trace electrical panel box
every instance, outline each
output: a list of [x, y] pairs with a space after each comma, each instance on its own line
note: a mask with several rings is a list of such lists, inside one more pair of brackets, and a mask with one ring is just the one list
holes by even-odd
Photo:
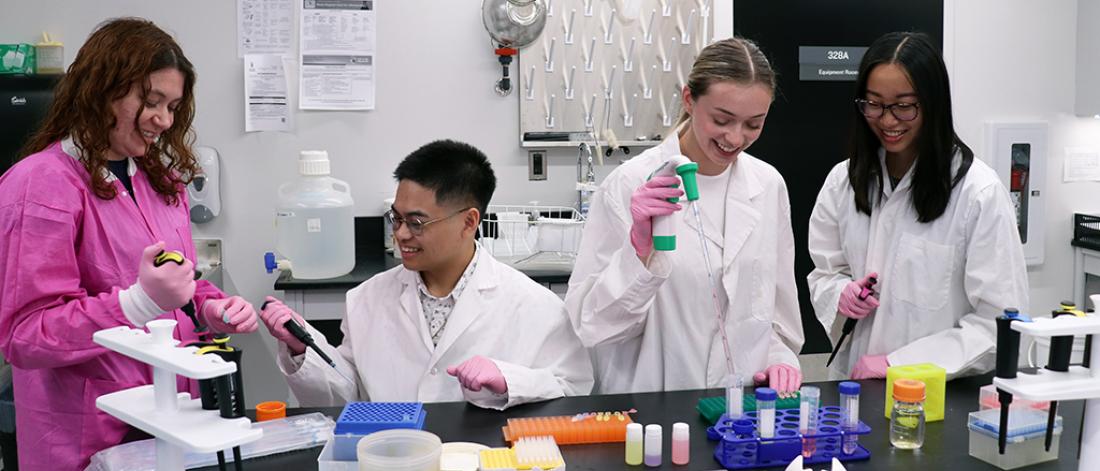
[[1008, 190], [1014, 207], [1020, 239], [1024, 247], [1025, 260], [1029, 266], [1043, 263], [1044, 258], [1045, 220], [1045, 208], [1043, 194], [1048, 157], [1047, 148], [1047, 124], [1042, 122], [1022, 123], [990, 122], [985, 125], [989, 161]]

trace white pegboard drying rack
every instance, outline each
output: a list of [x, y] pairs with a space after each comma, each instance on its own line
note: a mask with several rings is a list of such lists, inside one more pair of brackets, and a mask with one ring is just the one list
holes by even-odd
[[580, 144], [576, 134], [592, 129], [604, 144], [612, 134], [621, 146], [654, 146], [675, 126], [681, 107], [681, 92], [695, 58], [713, 35], [713, 0], [544, 0], [547, 4], [547, 23], [539, 39], [520, 51], [518, 73], [521, 124], [520, 136], [523, 147], [574, 147]]

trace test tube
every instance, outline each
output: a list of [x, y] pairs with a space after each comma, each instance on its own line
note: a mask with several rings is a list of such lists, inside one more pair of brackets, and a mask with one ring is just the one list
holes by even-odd
[[811, 458], [816, 451], [816, 440], [813, 438], [806, 438], [805, 436], [817, 432], [817, 416], [820, 400], [820, 392], [819, 388], [812, 386], [803, 386], [800, 390], [800, 405], [799, 432], [804, 436], [802, 440], [802, 456], [805, 458]]
[[758, 426], [758, 434], [760, 438], [770, 438], [774, 437], [775, 431], [775, 402], [777, 398], [777, 393], [774, 389], [763, 387], [755, 388], [755, 395], [757, 408]]
[[646, 467], [660, 467], [662, 462], [662, 427], [657, 424], [650, 424], [645, 427], [644, 460]]
[[674, 465], [685, 465], [689, 463], [690, 456], [689, 447], [689, 428], [687, 424], [682, 422], [673, 423], [671, 460]]
[[743, 414], [743, 379], [741, 375], [733, 374], [726, 378], [726, 410], [727, 416], [731, 421], [740, 419]]
[[643, 463], [643, 426], [639, 423], [629, 423], [626, 429], [626, 448], [625, 461], [627, 465], [635, 466]]
[[858, 437], [854, 432], [857, 430], [859, 421], [859, 406], [860, 384], [853, 382], [842, 382], [838, 385], [841, 406], [843, 415], [843, 421], [842, 425], [845, 432], [842, 445], [842, 450], [843, 454], [848, 455], [855, 453], [858, 447]]

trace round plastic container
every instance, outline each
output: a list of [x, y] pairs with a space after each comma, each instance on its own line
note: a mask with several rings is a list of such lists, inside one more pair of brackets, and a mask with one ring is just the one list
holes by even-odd
[[299, 162], [299, 172], [301, 176], [298, 180], [281, 185], [278, 190], [278, 199], [276, 209], [276, 248], [280, 254], [290, 260], [293, 277], [297, 279], [321, 279], [338, 277], [351, 272], [355, 263], [354, 226], [354, 205], [348, 183], [329, 176], [329, 163], [327, 151], [301, 151]]
[[440, 471], [442, 447], [441, 439], [434, 434], [425, 431], [405, 429], [396, 429], [376, 432], [362, 438], [357, 445], [357, 454], [359, 465], [359, 471]]

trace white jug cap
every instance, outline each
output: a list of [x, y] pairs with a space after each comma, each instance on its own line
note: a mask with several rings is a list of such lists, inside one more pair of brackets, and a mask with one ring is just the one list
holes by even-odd
[[321, 150], [305, 150], [300, 152], [299, 161], [299, 171], [301, 175], [313, 176], [316, 175], [330, 175], [330, 165], [327, 151]]

